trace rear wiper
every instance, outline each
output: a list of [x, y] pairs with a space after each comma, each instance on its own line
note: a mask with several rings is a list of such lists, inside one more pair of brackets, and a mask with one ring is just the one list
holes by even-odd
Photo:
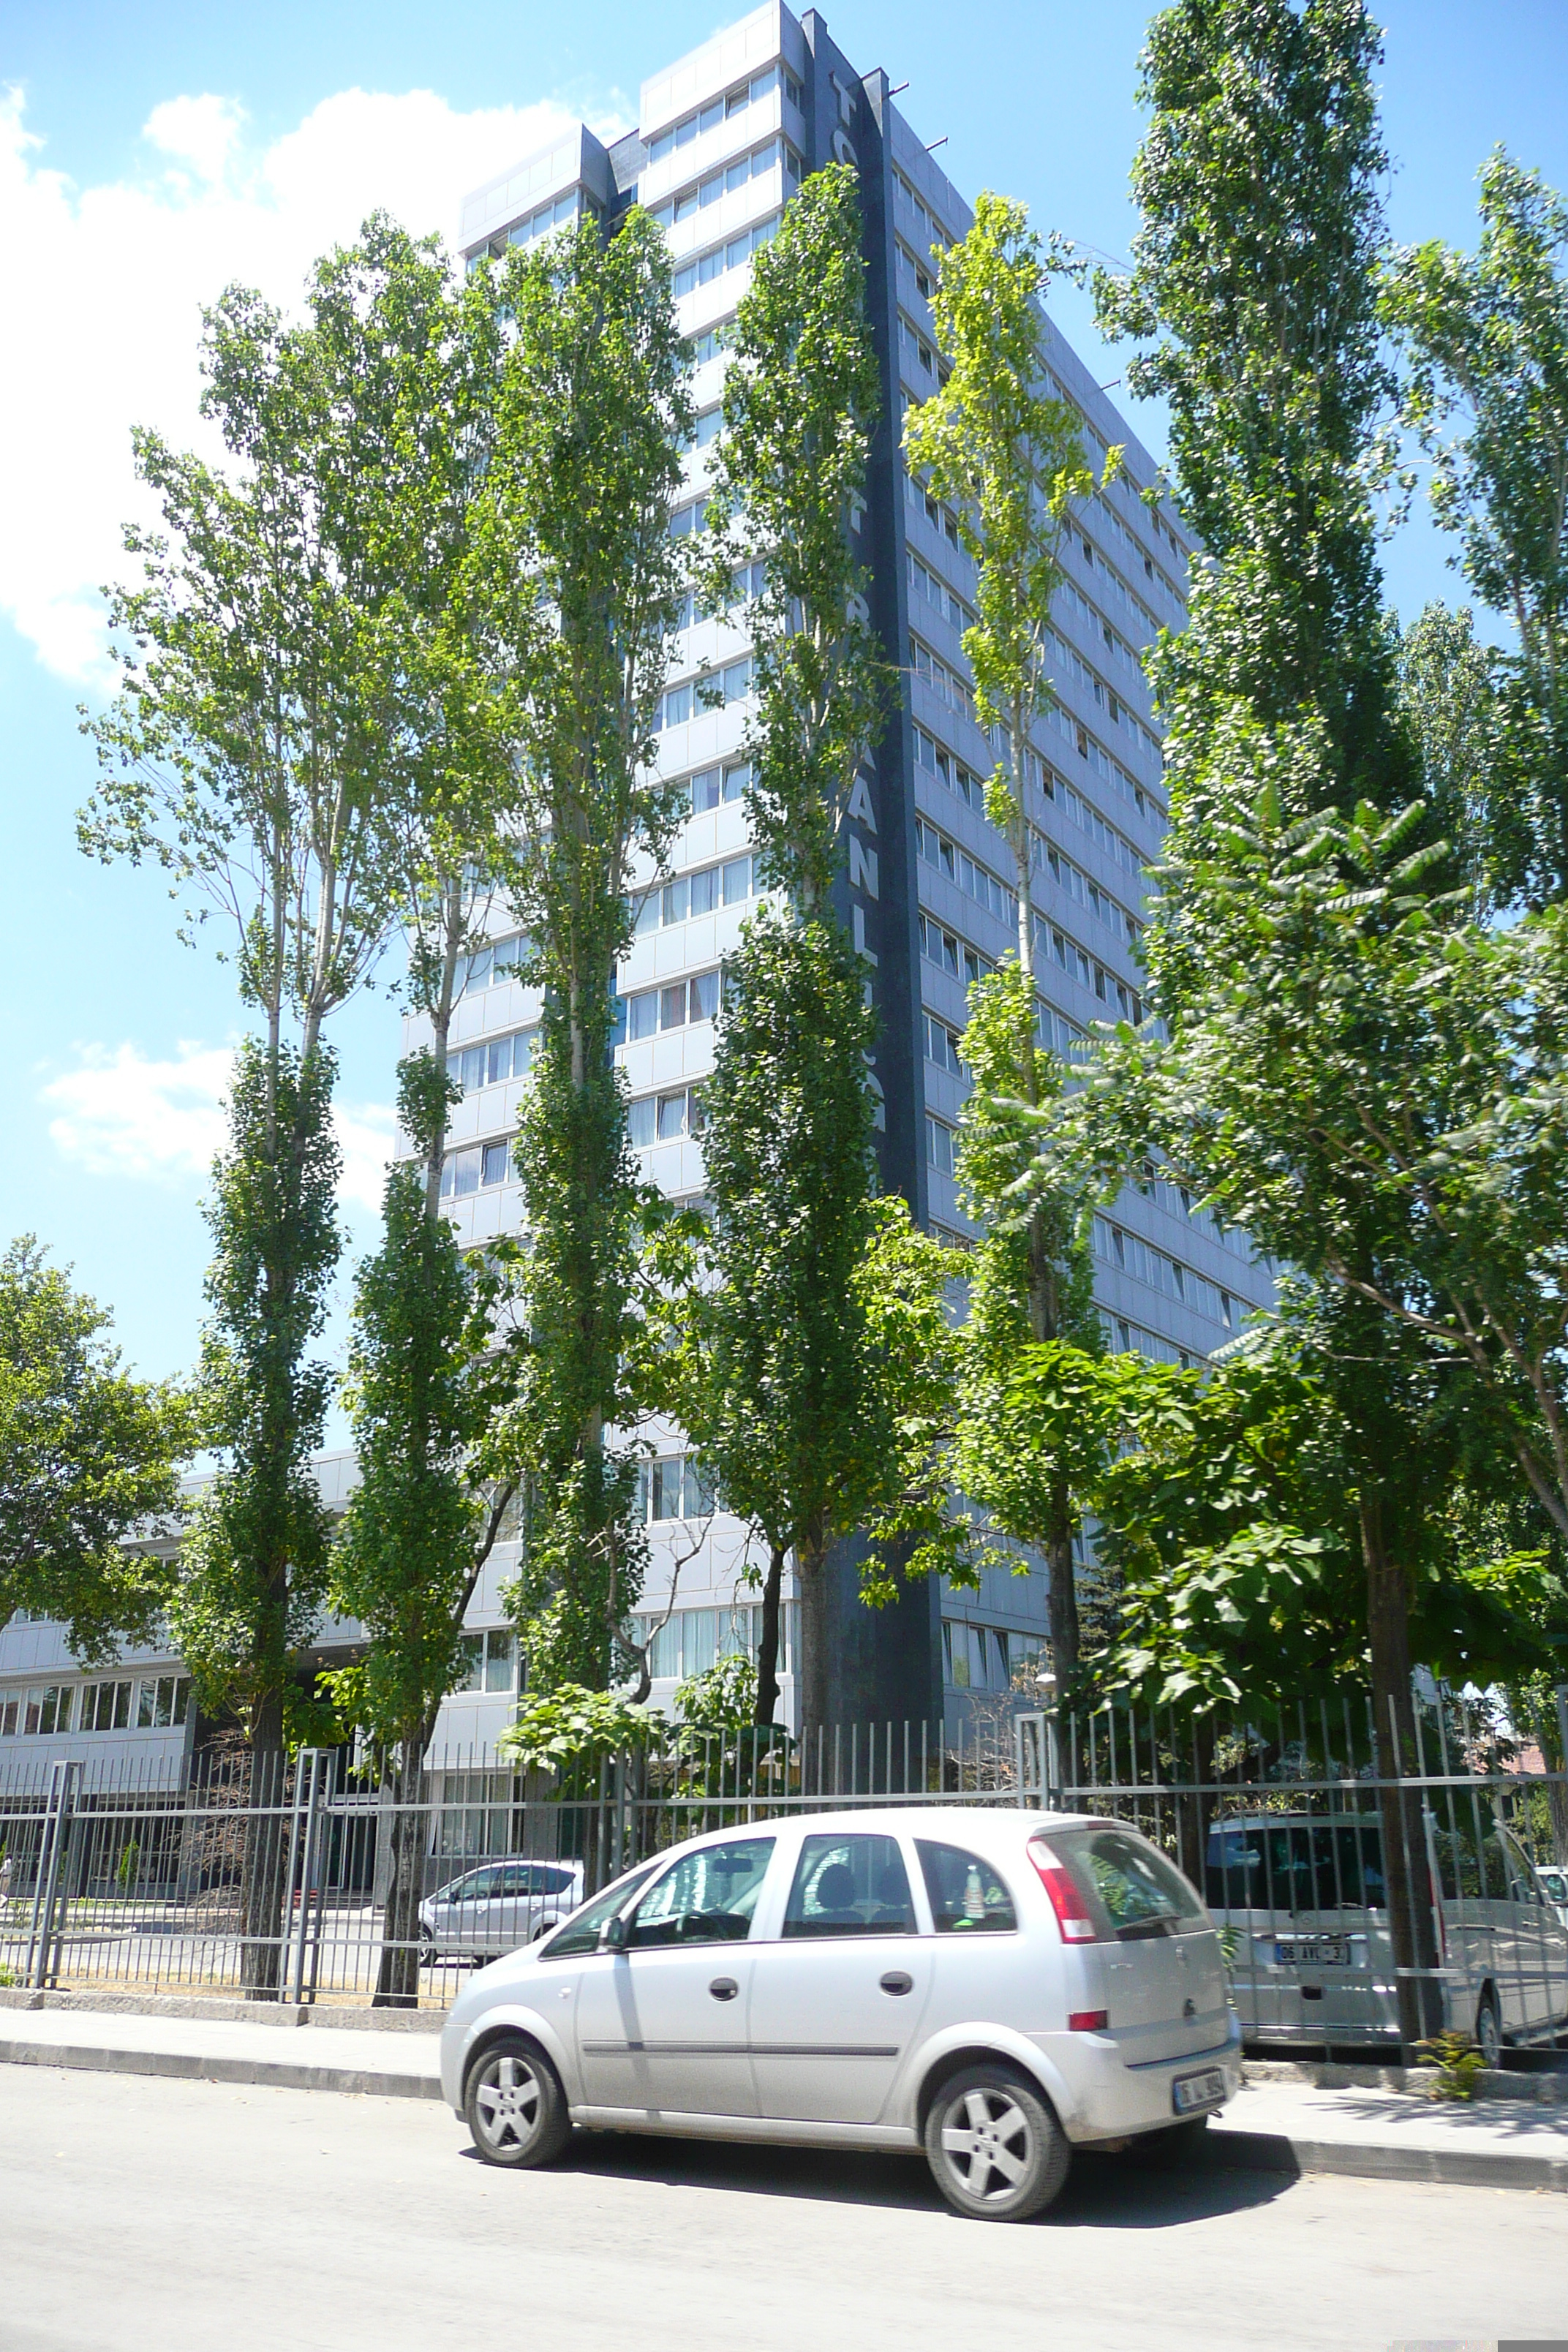
[[1167, 1914], [1138, 1920], [1118, 1927], [1116, 1931], [1118, 1940], [1138, 1940], [1171, 1935], [1175, 1914]]

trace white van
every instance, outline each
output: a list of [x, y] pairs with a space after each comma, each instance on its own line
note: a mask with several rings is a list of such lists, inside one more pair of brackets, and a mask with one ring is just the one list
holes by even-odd
[[[1258, 1814], [1216, 1820], [1207, 1837], [1205, 1892], [1211, 1913], [1226, 1935], [1233, 1987], [1246, 2041], [1256, 2045], [1353, 2045], [1397, 2042], [1399, 2033], [1380, 1824], [1375, 1815]], [[1424, 1899], [1431, 1904], [1446, 2026], [1470, 2032], [1494, 2064], [1505, 2042], [1548, 2039], [1568, 2025], [1568, 1930], [1518, 1838], [1495, 1820], [1444, 1825], [1429, 1808], [1426, 1814]]]

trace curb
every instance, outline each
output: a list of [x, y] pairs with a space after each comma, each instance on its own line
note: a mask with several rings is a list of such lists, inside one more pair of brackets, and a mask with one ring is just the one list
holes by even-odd
[[188, 2053], [119, 2050], [89, 2045], [61, 2045], [0, 2039], [0, 2063], [5, 2063], [374, 2095], [441, 2100], [441, 2085], [437, 2078], [276, 2060], [200, 2055]]
[[446, 2023], [447, 2009], [381, 2010], [363, 2004], [334, 2007], [324, 2003], [301, 2007], [283, 2001], [257, 2003], [215, 1996], [106, 1990], [100, 1993], [0, 1987], [0, 2010], [75, 2011], [92, 2016], [132, 2015], [266, 2025], [284, 2029], [306, 2028], [312, 2023], [334, 2029], [438, 2034]]
[[1325, 2173], [1391, 2180], [1549, 2191], [1568, 2194], [1568, 2159], [1502, 2150], [1443, 2149], [1295, 2138], [1286, 2135], [1222, 2129], [1207, 2137], [1204, 2156], [1205, 2168], [1287, 2172], [1291, 2174]]

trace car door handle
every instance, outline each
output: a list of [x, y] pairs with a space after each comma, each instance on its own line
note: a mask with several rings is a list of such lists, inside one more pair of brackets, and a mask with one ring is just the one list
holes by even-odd
[[882, 1974], [879, 1980], [881, 1989], [889, 1995], [901, 1996], [909, 1993], [912, 1989], [912, 1977], [902, 1970], [890, 1970]]
[[736, 1980], [731, 1978], [721, 1976], [711, 1980], [709, 1989], [712, 1997], [721, 2001], [728, 2001], [735, 1998], [739, 1990]]

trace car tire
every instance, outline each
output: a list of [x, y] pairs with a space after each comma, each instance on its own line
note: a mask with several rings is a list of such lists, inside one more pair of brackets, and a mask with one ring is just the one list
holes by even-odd
[[1500, 2015], [1495, 1992], [1489, 1986], [1483, 1993], [1478, 2009], [1474, 2040], [1484, 2056], [1489, 2069], [1500, 2066], [1503, 2042]]
[[1200, 2158], [1206, 2143], [1210, 2116], [1206, 2113], [1138, 2137], [1129, 2151], [1139, 2163], [1153, 2168], [1169, 2169], [1186, 2166]]
[[508, 2034], [489, 2044], [471, 2066], [465, 2082], [464, 2111], [476, 2150], [485, 2162], [505, 2168], [532, 2168], [552, 2163], [563, 2151], [573, 2134], [564, 2092], [553, 2066], [534, 2043], [520, 2034]]
[[942, 2084], [932, 2102], [924, 2134], [929, 2165], [941, 2192], [953, 2210], [968, 2217], [1002, 2221], [1023, 2221], [1046, 2209], [1058, 2194], [1068, 2174], [1070, 2146], [1044, 2095], [1013, 2070], [998, 2063], [966, 2068]]

